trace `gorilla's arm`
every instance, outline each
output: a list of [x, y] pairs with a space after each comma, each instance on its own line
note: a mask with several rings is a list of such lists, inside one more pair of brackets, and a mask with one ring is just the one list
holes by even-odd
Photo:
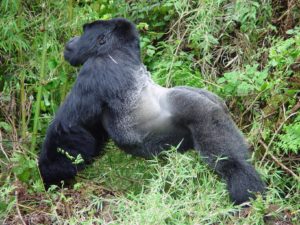
[[103, 146], [107, 140], [107, 134], [103, 128], [100, 120], [102, 109], [104, 104], [99, 97], [99, 92], [97, 86], [97, 82], [93, 79], [96, 74], [89, 73], [86, 69], [82, 69], [71, 91], [63, 104], [59, 109], [54, 119], [48, 129], [39, 159], [40, 172], [46, 185], [51, 184], [58, 184], [60, 180], [66, 180], [75, 176], [77, 171], [82, 168], [84, 164], [76, 165], [63, 153], [58, 151], [62, 150], [71, 156], [75, 158], [80, 155], [83, 159], [85, 163], [91, 162], [92, 158], [93, 157], [99, 154]]

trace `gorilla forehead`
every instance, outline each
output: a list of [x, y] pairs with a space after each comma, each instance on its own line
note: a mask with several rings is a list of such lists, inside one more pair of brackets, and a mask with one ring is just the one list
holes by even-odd
[[94, 21], [90, 23], [85, 23], [83, 26], [83, 30], [85, 30], [91, 28], [104, 28], [108, 26], [108, 25], [112, 25], [113, 24], [109, 21], [101, 20], [96, 20], [98, 21]]
[[83, 26], [83, 30], [87, 29], [88, 28], [109, 28], [109, 26], [122, 25], [122, 26], [127, 25], [127, 28], [131, 28], [130, 27], [134, 28], [136, 26], [128, 20], [123, 18], [113, 18], [115, 19], [107, 20], [97, 20], [89, 23], [85, 23]]

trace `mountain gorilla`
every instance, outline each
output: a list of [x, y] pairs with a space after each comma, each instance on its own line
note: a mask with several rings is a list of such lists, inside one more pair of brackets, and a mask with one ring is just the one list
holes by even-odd
[[[73, 66], [83, 65], [71, 91], [57, 113], [48, 130], [39, 159], [39, 168], [45, 185], [57, 184], [62, 180], [67, 180], [74, 177], [79, 169], [84, 167], [83, 164], [89, 162], [102, 151], [104, 145], [110, 137], [120, 148], [131, 154], [147, 158], [158, 154], [172, 145], [179, 146], [178, 150], [181, 152], [194, 148], [201, 154], [206, 162], [226, 181], [232, 201], [237, 204], [247, 201], [251, 197], [255, 197], [254, 192], [264, 192], [264, 185], [254, 168], [247, 162], [248, 156], [247, 146], [243, 137], [233, 122], [223, 101], [212, 93], [205, 90], [189, 87], [164, 88], [154, 83], [140, 58], [139, 36], [134, 24], [125, 19], [119, 18], [105, 21], [101, 20], [83, 25], [83, 34], [79, 37], [72, 38], [65, 46], [64, 57]], [[70, 157], [75, 158], [80, 154], [85, 162], [77, 165], [71, 162]]]

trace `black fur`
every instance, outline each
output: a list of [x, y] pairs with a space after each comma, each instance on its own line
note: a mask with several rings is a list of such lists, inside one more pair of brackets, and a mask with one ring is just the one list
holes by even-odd
[[[118, 18], [106, 21], [97, 21], [83, 26], [84, 32], [82, 36], [71, 39], [66, 45], [64, 55], [66, 60], [73, 66], [82, 66], [76, 82], [67, 98], [58, 111], [48, 130], [39, 159], [39, 166], [43, 180], [46, 185], [57, 184], [62, 180], [67, 180], [74, 177], [79, 169], [83, 168], [85, 163], [91, 162], [92, 158], [100, 153], [104, 144], [110, 137], [121, 148], [129, 153], [147, 158], [157, 154], [172, 145], [180, 144], [179, 151], [185, 151], [194, 147], [204, 158], [207, 162], [227, 183], [231, 199], [237, 204], [247, 201], [251, 197], [255, 197], [254, 192], [264, 192], [264, 185], [259, 176], [251, 164], [247, 162], [248, 149], [243, 137], [230, 117], [227, 107], [221, 99], [212, 93], [204, 90], [188, 87], [178, 87], [167, 89], [154, 84], [140, 59], [139, 36], [134, 25], [125, 19]], [[80, 154], [85, 162], [75, 165], [61, 150], [76, 158]]]

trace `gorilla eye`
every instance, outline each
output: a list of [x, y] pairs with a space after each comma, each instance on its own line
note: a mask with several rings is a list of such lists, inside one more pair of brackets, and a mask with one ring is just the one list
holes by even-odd
[[105, 36], [106, 35], [101, 34], [103, 35], [98, 36], [97, 41], [98, 44], [102, 45], [106, 43]]

